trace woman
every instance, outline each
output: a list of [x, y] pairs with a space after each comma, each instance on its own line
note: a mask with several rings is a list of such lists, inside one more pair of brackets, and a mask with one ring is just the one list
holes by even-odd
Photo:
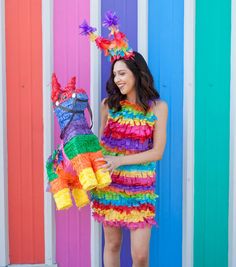
[[106, 163], [103, 167], [111, 172], [112, 182], [110, 186], [100, 190], [96, 189], [91, 193], [93, 213], [94, 218], [98, 221], [103, 223], [105, 236], [104, 263], [105, 267], [116, 267], [120, 266], [120, 253], [122, 237], [121, 227], [126, 227], [130, 229], [131, 237], [131, 253], [133, 261], [133, 267], [148, 266], [149, 246], [151, 228], [155, 223], [155, 189], [154, 185], [155, 179], [155, 171], [156, 161], [161, 160], [164, 150], [166, 142], [166, 127], [168, 110], [167, 105], [160, 97], [154, 86], [153, 78], [147, 65], [141, 54], [134, 52], [134, 56], [128, 59], [122, 58], [117, 59], [112, 63], [110, 76], [106, 88], [108, 97], [101, 102], [101, 143], [105, 157]]

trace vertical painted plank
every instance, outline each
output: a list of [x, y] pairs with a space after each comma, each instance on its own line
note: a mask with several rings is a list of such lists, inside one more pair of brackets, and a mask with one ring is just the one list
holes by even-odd
[[0, 212], [1, 216], [0, 217], [0, 242], [1, 246], [0, 261], [0, 266], [6, 266], [8, 263], [9, 248], [8, 239], [8, 196], [7, 173], [7, 135], [6, 124], [7, 126], [6, 119], [6, 73], [5, 50], [5, 1], [0, 1], [0, 89], [0, 149]]
[[[100, 119], [100, 110], [101, 88], [101, 54], [93, 42], [90, 42], [90, 64], [91, 68], [90, 73], [90, 81], [91, 85], [90, 98], [90, 102], [93, 113], [93, 119], [94, 123], [93, 126], [93, 132], [99, 137]], [[91, 249], [90, 247], [91, 255], [91, 267], [102, 267], [102, 226], [92, 218], [91, 221]], [[90, 0], [90, 24], [97, 28], [98, 32], [101, 32], [101, 0]]]
[[230, 88], [231, 86], [230, 93], [230, 181], [229, 204], [229, 236], [229, 253], [228, 251], [229, 258], [229, 262], [228, 267], [232, 267], [236, 266], [236, 252], [235, 254], [236, 248], [236, 168], [235, 164], [236, 160], [236, 74], [235, 76], [236, 70], [236, 0], [232, 0], [231, 7], [231, 81]]
[[[121, 31], [125, 33], [128, 39], [129, 43], [133, 50], [137, 50], [137, 0], [131, 0], [127, 1], [123, 0], [103, 0], [101, 10], [101, 25], [105, 14], [108, 10], [115, 11], [119, 19], [119, 27]], [[123, 233], [123, 239], [121, 255], [121, 266], [131, 266], [132, 264], [130, 252], [130, 234], [128, 230], [124, 228]], [[102, 55], [102, 98], [106, 97], [106, 82], [110, 75], [110, 71], [111, 65], [107, 58]], [[104, 26], [102, 29], [102, 36], [107, 36], [109, 32]]]
[[20, 1], [16, 0], [6, 1], [6, 65], [7, 99], [8, 159], [9, 195], [9, 227], [10, 263], [44, 263], [44, 251], [43, 186], [43, 134], [42, 111], [42, 38], [41, 34], [42, 30], [41, 26], [42, 20], [40, 0], [31, 1], [27, 0]]
[[[137, 1], [135, 0], [131, 0], [127, 1], [123, 0], [104, 0], [102, 1], [101, 12], [101, 24], [102, 24], [104, 17], [104, 15], [108, 10], [115, 11], [119, 18], [119, 24], [120, 30], [124, 32], [126, 35], [128, 39], [130, 46], [134, 49], [132, 50], [137, 50]], [[108, 62], [108, 59], [103, 56], [102, 57], [102, 98], [106, 97], [106, 82], [108, 79], [110, 75], [110, 62]], [[106, 28], [102, 27], [101, 31], [102, 35], [102, 36], [106, 36], [110, 33], [109, 32]]]
[[194, 209], [194, 110], [194, 106], [195, 62], [195, 0], [185, 0], [184, 3], [184, 80], [183, 113], [183, 225], [182, 258], [182, 267], [193, 267], [193, 231]]
[[[53, 51], [53, 28], [52, 30], [53, 22], [52, 16], [53, 14], [53, 2], [46, 0], [42, 0], [42, 21], [43, 63], [43, 113], [44, 135], [44, 162], [46, 162], [49, 156], [53, 150], [53, 116], [51, 98], [51, 91], [50, 87], [51, 81], [51, 76], [53, 69], [53, 57], [52, 59]], [[56, 248], [55, 239], [55, 216], [52, 196], [47, 190], [47, 177], [46, 168], [44, 168], [44, 221], [45, 229], [44, 233], [45, 243], [45, 263], [51, 266], [55, 261], [55, 246]]]
[[196, 45], [195, 98], [195, 150], [194, 211], [194, 267], [228, 267], [228, 228], [229, 174], [229, 125], [230, 119], [229, 115], [230, 77], [230, 35], [231, 1], [210, 0], [208, 1], [200, 0], [196, 2]]
[[167, 101], [169, 108], [169, 112], [167, 138], [166, 148], [162, 160], [158, 165], [157, 174], [157, 193], [159, 196], [157, 203], [157, 220], [160, 228], [153, 229], [151, 241], [151, 262], [150, 266], [173, 266], [178, 267], [182, 266], [182, 168], [182, 161], [183, 153], [182, 149], [183, 103], [183, 0], [150, 0], [148, 9], [149, 11], [149, 42], [148, 51], [149, 57], [148, 62], [154, 77], [156, 86], [160, 93], [162, 99]]
[[137, 9], [138, 14], [137, 15], [137, 25], [138, 23], [137, 30], [137, 37], [138, 41], [137, 42], [139, 54], [140, 52], [148, 63], [148, 1], [138, 0], [137, 3], [138, 4]]
[[[54, 3], [54, 69], [58, 76], [59, 80], [62, 85], [66, 85], [67, 81], [73, 76], [76, 75], [77, 79], [77, 86], [85, 88], [89, 95], [90, 83], [90, 70], [89, 65], [90, 61], [89, 40], [86, 38], [82, 38], [79, 34], [79, 25], [85, 17], [89, 22], [90, 6], [89, 1], [75, 0], [68, 1], [64, 0], [56, 0]], [[56, 259], [59, 267], [84, 266], [90, 266], [90, 212], [89, 207], [84, 208], [80, 211], [75, 207], [68, 210], [56, 212]], [[54, 138], [56, 146], [59, 142], [59, 130], [58, 125], [55, 120], [55, 134]]]

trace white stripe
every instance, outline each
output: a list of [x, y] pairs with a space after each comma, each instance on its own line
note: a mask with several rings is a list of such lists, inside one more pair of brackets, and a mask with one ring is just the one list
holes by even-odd
[[183, 123], [183, 218], [183, 232], [182, 240], [183, 238], [182, 249], [182, 267], [193, 267], [193, 242], [194, 220], [194, 123], [194, 113], [195, 105], [194, 107], [195, 89], [195, 15], [195, 0], [185, 0], [184, 3], [184, 84]]
[[8, 263], [9, 248], [8, 231], [8, 188], [7, 183], [8, 179], [7, 166], [7, 133], [6, 129], [7, 125], [6, 118], [6, 76], [5, 47], [5, 1], [1, 0], [0, 5], [0, 266], [6, 266]]
[[43, 0], [42, 3], [42, 27], [43, 49], [43, 109], [44, 141], [44, 203], [44, 225], [45, 229], [44, 233], [45, 241], [45, 264], [51, 265], [55, 263], [55, 217], [53, 205], [52, 197], [50, 193], [46, 192], [47, 182], [47, 177], [45, 165], [47, 159], [52, 152], [53, 148], [53, 118], [51, 100], [51, 91], [50, 86], [53, 67], [53, 31], [52, 27], [53, 23], [53, 1]]
[[142, 54], [146, 61], [147, 63], [148, 61], [148, 1], [138, 0], [138, 27], [137, 32], [138, 38], [137, 36], [138, 42], [138, 52]]
[[230, 103], [230, 176], [229, 199], [229, 229], [228, 234], [229, 232], [229, 236], [228, 267], [235, 267], [236, 265], [236, 205], [236, 0], [232, 0], [231, 13], [231, 80]]
[[[91, 41], [90, 50], [90, 100], [91, 108], [93, 112], [93, 119], [94, 123], [93, 128], [93, 132], [98, 136], [99, 132], [100, 112], [101, 88], [101, 54], [94, 43]], [[101, 225], [94, 221], [91, 215], [91, 267], [98, 267], [102, 266], [102, 230]], [[90, 0], [90, 25], [97, 28], [99, 34], [101, 31], [100, 27], [101, 23], [101, 0]]]

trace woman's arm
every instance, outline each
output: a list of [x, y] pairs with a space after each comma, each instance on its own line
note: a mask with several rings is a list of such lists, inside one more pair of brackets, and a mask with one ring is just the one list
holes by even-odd
[[99, 135], [100, 139], [104, 131], [105, 126], [106, 126], [108, 115], [108, 106], [109, 105], [105, 104], [106, 99], [103, 99], [101, 103], [100, 108], [101, 123], [99, 133]]
[[163, 101], [158, 101], [153, 105], [152, 110], [159, 120], [155, 121], [153, 136], [153, 148], [144, 152], [139, 153], [130, 155], [120, 156], [105, 156], [107, 163], [103, 167], [110, 171], [112, 171], [116, 168], [123, 165], [140, 164], [155, 161], [161, 160], [162, 156], [164, 152], [166, 141], [166, 129], [168, 113], [168, 108], [167, 104]]

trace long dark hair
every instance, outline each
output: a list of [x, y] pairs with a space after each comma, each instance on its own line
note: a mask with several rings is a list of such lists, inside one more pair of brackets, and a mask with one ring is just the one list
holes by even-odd
[[117, 111], [121, 109], [120, 101], [126, 99], [126, 95], [122, 95], [118, 87], [114, 82], [114, 78], [113, 69], [115, 64], [118, 60], [122, 60], [126, 64], [128, 68], [133, 74], [135, 78], [136, 84], [135, 84], [137, 92], [136, 102], [144, 111], [146, 113], [150, 107], [150, 102], [154, 101], [160, 98], [159, 92], [155, 89], [153, 77], [151, 73], [145, 60], [141, 54], [137, 52], [134, 52], [134, 58], [126, 60], [121, 58], [113, 62], [111, 67], [111, 71], [110, 76], [106, 84], [106, 89], [108, 97], [104, 103], [107, 103], [109, 108], [113, 108]]

